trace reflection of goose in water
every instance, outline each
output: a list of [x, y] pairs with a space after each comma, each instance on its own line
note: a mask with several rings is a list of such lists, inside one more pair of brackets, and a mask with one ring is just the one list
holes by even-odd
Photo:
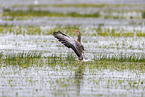
[[80, 93], [82, 85], [83, 80], [84, 72], [86, 65], [85, 67], [82, 63], [81, 66], [80, 64], [78, 68], [75, 72], [75, 78], [76, 86], [77, 90], [76, 88], [77, 91], [77, 95], [80, 96]]
[[57, 32], [53, 32], [53, 36], [56, 38], [63, 44], [67, 47], [72, 49], [76, 54], [77, 55], [79, 60], [83, 63], [84, 61], [88, 61], [89, 60], [85, 60], [84, 57], [84, 48], [82, 44], [81, 43], [81, 33], [77, 30], [74, 29], [74, 30], [78, 36], [77, 41], [75, 40], [71, 37], [67, 35], [66, 35], [58, 30]]

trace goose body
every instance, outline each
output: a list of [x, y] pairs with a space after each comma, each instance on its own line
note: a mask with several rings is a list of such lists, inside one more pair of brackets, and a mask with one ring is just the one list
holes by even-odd
[[77, 34], [78, 35], [78, 39], [76, 40], [75, 40], [71, 37], [65, 34], [58, 30], [56, 33], [54, 30], [53, 35], [55, 38], [56, 38], [63, 44], [67, 47], [72, 49], [75, 53], [77, 55], [78, 59], [82, 61], [83, 59], [84, 61], [84, 48], [82, 44], [81, 43], [81, 36], [80, 32], [74, 29], [74, 30]]

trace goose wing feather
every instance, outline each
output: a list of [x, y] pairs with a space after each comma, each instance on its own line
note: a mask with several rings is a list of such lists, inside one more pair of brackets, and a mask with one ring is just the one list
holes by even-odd
[[73, 48], [72, 49], [76, 54], [79, 58], [82, 54], [83, 53], [83, 49], [81, 44], [80, 44], [72, 38], [67, 35], [66, 35], [58, 30], [57, 32], [53, 32], [53, 36], [56, 38], [63, 44], [67, 47], [69, 48]]

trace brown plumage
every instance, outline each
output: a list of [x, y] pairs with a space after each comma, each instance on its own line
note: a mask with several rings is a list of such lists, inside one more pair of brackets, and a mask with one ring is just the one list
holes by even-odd
[[78, 56], [79, 60], [84, 60], [84, 55], [83, 57], [84, 52], [84, 48], [82, 44], [81, 43], [81, 33], [78, 31], [74, 29], [75, 32], [77, 33], [78, 37], [77, 41], [72, 38], [69, 36], [63, 33], [58, 30], [56, 33], [54, 30], [53, 35], [55, 38], [56, 38], [63, 44], [67, 47], [72, 49], [76, 54]]

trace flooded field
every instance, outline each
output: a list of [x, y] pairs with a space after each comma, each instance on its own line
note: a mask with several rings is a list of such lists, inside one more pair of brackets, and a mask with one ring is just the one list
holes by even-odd
[[[145, 3], [131, 4], [122, 4], [120, 0], [120, 4], [104, 4], [100, 2], [98, 5], [91, 0], [89, 4], [72, 2], [68, 3], [61, 3], [47, 2], [45, 5], [46, 0], [36, 1], [38, 0], [22, 3], [14, 3], [9, 4], [7, 0], [5, 2], [1, 2], [0, 11], [0, 81], [0, 96], [31, 96], [68, 97], [89, 97], [87, 96], [96, 97], [101, 96], [129, 97], [145, 97]], [[85, 57], [94, 61], [89, 62], [82, 63], [78, 59], [74, 52], [63, 45], [56, 39], [52, 35], [53, 31], [59, 30], [76, 39], [77, 36], [73, 29], [79, 30], [82, 34], [82, 43], [85, 48]], [[66, 0], [62, 0], [62, 2], [69, 2]], [[88, 2], [87, 0], [82, 2]], [[140, 0], [139, 2], [144, 2]]]

